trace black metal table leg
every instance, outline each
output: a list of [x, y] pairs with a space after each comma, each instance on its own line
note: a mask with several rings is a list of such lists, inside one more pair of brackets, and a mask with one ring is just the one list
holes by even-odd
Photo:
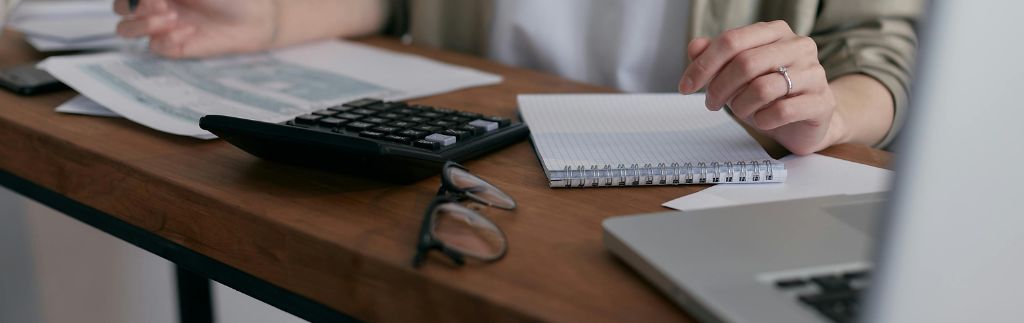
[[176, 271], [179, 316], [182, 323], [212, 323], [214, 320], [210, 280], [178, 265], [175, 265]]
[[[97, 229], [177, 264], [183, 264], [197, 272], [201, 272], [204, 276], [196, 276], [206, 287], [206, 298], [210, 299], [208, 278], [303, 319], [313, 322], [360, 322], [353, 318], [319, 303], [272, 284], [221, 262], [196, 252], [167, 239], [132, 225], [98, 210], [10, 173], [0, 168], [0, 185], [50, 207]], [[177, 271], [179, 279], [179, 292], [181, 287], [183, 269], [179, 267]], [[212, 322], [212, 310], [207, 310], [209, 319], [203, 322]], [[196, 275], [190, 271], [188, 275]], [[182, 317], [182, 321], [189, 321]], [[208, 300], [205, 304], [211, 304]]]

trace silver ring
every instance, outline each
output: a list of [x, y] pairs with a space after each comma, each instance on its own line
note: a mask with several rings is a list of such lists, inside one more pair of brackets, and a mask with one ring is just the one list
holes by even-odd
[[791, 92], [793, 88], [793, 83], [788, 73], [788, 68], [785, 66], [782, 66], [778, 67], [777, 72], [781, 74], [784, 78], [787, 84], [786, 96], [788, 96]]

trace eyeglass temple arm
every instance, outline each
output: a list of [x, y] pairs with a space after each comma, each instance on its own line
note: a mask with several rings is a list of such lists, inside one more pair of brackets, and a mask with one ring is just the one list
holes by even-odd
[[418, 246], [412, 262], [412, 265], [417, 268], [421, 266], [430, 250], [434, 249], [438, 249], [452, 260], [456, 265], [461, 266], [465, 264], [465, 259], [464, 255], [457, 251], [446, 247], [443, 243], [437, 242]]

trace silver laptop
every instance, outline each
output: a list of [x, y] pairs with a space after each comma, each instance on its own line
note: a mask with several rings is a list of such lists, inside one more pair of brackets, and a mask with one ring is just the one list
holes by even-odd
[[910, 117], [897, 158], [895, 187], [890, 195], [836, 196], [687, 212], [669, 212], [612, 218], [604, 221], [606, 247], [699, 320], [707, 322], [1022, 322], [1024, 301], [1024, 135], [1024, 43], [1007, 32], [1018, 34], [1024, 2], [988, 1], [944, 1], [931, 3], [923, 37]]

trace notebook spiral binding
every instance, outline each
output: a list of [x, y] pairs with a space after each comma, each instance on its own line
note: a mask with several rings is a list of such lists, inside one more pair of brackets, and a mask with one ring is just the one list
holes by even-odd
[[747, 183], [770, 182], [776, 181], [776, 168], [785, 168], [781, 163], [770, 160], [745, 162], [713, 162], [709, 164], [704, 162], [692, 163], [651, 164], [633, 164], [628, 167], [621, 163], [614, 168], [610, 165], [596, 165], [571, 167], [567, 166], [561, 171], [552, 172], [550, 183], [552, 187], [588, 187], [611, 186], [671, 185], [694, 184], [735, 183]]

